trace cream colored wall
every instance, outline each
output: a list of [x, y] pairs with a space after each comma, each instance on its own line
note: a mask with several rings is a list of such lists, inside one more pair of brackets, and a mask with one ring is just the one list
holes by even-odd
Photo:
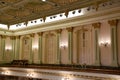
[[101, 60], [101, 65], [106, 66], [112, 65], [111, 64], [111, 44], [109, 44], [105, 47], [106, 46], [101, 45], [101, 41], [104, 42], [111, 42], [110, 37], [111, 37], [110, 34], [110, 24], [109, 26], [108, 21], [101, 21], [100, 34], [99, 40], [100, 44]]
[[39, 62], [38, 59], [39, 61], [38, 56], [38, 35], [36, 34], [34, 34], [34, 39], [32, 43], [33, 47], [33, 59], [34, 63], [38, 63]]
[[[91, 22], [91, 24], [82, 25], [76, 26], [77, 27], [71, 25], [71, 27], [75, 27], [73, 29], [73, 64], [82, 64], [86, 63], [88, 65], [95, 65], [95, 58], [94, 35], [94, 28]], [[57, 42], [57, 36], [56, 38], [57, 33], [56, 30], [51, 30], [53, 31], [44, 31], [42, 37], [42, 50], [43, 48], [42, 55], [42, 60], [44, 64], [57, 64], [57, 45], [56, 40]], [[104, 66], [111, 66], [112, 61], [111, 57], [111, 46], [110, 41], [111, 43], [110, 36], [111, 38], [110, 31], [110, 25], [108, 24], [108, 20], [103, 20], [99, 22], [101, 23], [101, 25], [99, 35], [99, 41], [101, 65]], [[30, 49], [30, 42], [31, 36], [29, 35], [22, 35], [20, 39], [21, 43], [22, 44], [20, 49], [19, 50], [21, 51], [19, 55], [20, 58], [18, 59], [26, 59], [30, 60], [33, 59], [33, 63], [39, 63], [39, 53], [38, 46], [39, 40], [38, 42], [39, 37], [37, 33], [35, 33], [33, 37], [32, 35], [32, 53], [33, 57], [31, 59], [29, 51], [29, 49], [25, 48], [24, 41], [23, 39], [27, 36], [28, 36], [28, 44]], [[60, 46], [61, 58], [61, 64], [69, 64], [69, 59], [68, 54], [69, 56], [68, 49], [68, 30], [65, 28], [63, 28], [60, 34], [60, 43], [59, 41]], [[119, 36], [120, 32], [119, 30], [120, 26], [120, 22], [119, 22], [117, 27], [118, 33], [118, 59], [120, 65], [120, 38]], [[5, 50], [5, 61], [9, 62], [10, 61], [12, 60], [12, 52], [10, 51]], [[83, 44], [82, 39], [82, 33], [83, 27], [86, 31], [85, 32], [85, 38], [86, 36], [85, 43], [85, 47], [83, 52], [83, 46], [81, 47], [82, 49], [80, 49], [80, 45], [79, 43]], [[11, 38], [8, 36], [7, 35], [5, 42], [5, 48], [10, 47], [12, 47]], [[107, 42], [110, 43], [106, 46], [104, 46], [100, 43], [102, 42]], [[78, 50], [79, 55], [78, 57], [77, 52]], [[79, 41], [77, 43], [77, 37]], [[2, 57], [0, 57], [1, 61], [2, 59]], [[75, 35], [78, 34], [79, 34], [79, 36]], [[1, 38], [0, 36], [0, 40], [1, 42]], [[77, 51], [77, 47], [79, 47], [78, 49]], [[27, 53], [26, 51], [27, 49]], [[78, 63], [77, 61], [78, 59]]]
[[[60, 44], [61, 48], [60, 46], [61, 50], [61, 63], [64, 64], [68, 64], [69, 63], [68, 56], [68, 31], [66, 29], [62, 29], [61, 34], [60, 40]], [[62, 48], [62, 46], [63, 46], [63, 47]]]
[[12, 43], [10, 37], [6, 37], [5, 44], [6, 44], [5, 47], [5, 51], [4, 56], [5, 62], [7, 62], [12, 61], [12, 57], [13, 57], [12, 53], [11, 49], [12, 51]]
[[[74, 28], [73, 35], [73, 52], [74, 56], [73, 54], [73, 59], [75, 64], [82, 64], [93, 65], [94, 63], [94, 49], [93, 34], [93, 28], [91, 24], [88, 25], [80, 26]], [[85, 39], [83, 42], [83, 32], [85, 33]], [[87, 31], [83, 31], [83, 30], [85, 30]], [[84, 44], [82, 43], [85, 42]]]

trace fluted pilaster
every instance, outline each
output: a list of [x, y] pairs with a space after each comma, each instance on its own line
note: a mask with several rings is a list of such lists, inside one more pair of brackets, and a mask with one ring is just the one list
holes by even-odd
[[99, 32], [101, 25], [101, 23], [95, 23], [91, 25], [94, 27], [94, 40], [95, 44], [94, 42], [95, 46], [94, 44], [95, 54], [95, 64], [96, 66], [100, 66], [101, 64], [101, 59], [100, 61], [101, 58], [100, 53], [99, 40], [98, 41], [99, 37]]
[[72, 64], [73, 62], [73, 28], [71, 27], [72, 28], [67, 28], [68, 32], [68, 53], [69, 63]]
[[32, 48], [32, 44], [34, 36], [34, 34], [30, 34], [30, 61], [29, 59], [30, 63], [30, 64], [34, 63], [34, 54]]
[[110, 24], [111, 36], [111, 46], [112, 50], [111, 48], [112, 52], [111, 54], [112, 58], [112, 62], [111, 66], [116, 67], [118, 66], [118, 57], [117, 44], [117, 26], [118, 20], [109, 20], [108, 23]]
[[60, 64], [61, 62], [61, 56], [60, 43], [60, 39], [61, 29], [56, 31], [57, 33], [57, 64]]
[[39, 64], [40, 64], [44, 63], [42, 61], [42, 37], [43, 33], [42, 32], [38, 33], [39, 37], [39, 39], [38, 41], [40, 42], [38, 42], [39, 46], [38, 50], [39, 48], [38, 53]]

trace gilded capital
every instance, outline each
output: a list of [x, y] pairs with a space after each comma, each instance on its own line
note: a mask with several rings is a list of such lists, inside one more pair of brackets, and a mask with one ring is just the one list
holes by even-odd
[[69, 27], [71, 28], [67, 28], [68, 32], [72, 32], [73, 31], [73, 27]]
[[55, 31], [58, 33], [61, 33], [62, 30], [60, 29]]
[[34, 34], [30, 34], [30, 37], [34, 37], [35, 34], [33, 33]]
[[15, 38], [15, 36], [10, 36], [10, 39], [14, 40]]
[[43, 32], [36, 33], [40, 36], [44, 35], [43, 34]]
[[16, 36], [17, 39], [20, 39], [21, 36]]
[[99, 23], [94, 23], [91, 25], [95, 28], [100, 28], [101, 24], [102, 23], [97, 22]]
[[1, 35], [1, 38], [5, 39], [7, 37], [5, 35]]
[[118, 20], [109, 20], [108, 23], [112, 26], [117, 26]]

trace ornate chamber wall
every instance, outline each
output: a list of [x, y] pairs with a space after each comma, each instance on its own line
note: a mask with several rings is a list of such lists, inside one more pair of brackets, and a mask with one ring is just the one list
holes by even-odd
[[[72, 26], [68, 28], [59, 29], [50, 31], [46, 31], [38, 33], [25, 35], [19, 36], [5, 36], [1, 35], [0, 38], [0, 62], [2, 63], [9, 62], [15, 59], [27, 59], [31, 63], [42, 64], [40, 63], [47, 64], [82, 64], [93, 65], [112, 66], [118, 66], [118, 62], [120, 65], [120, 36], [119, 38], [120, 30], [120, 21], [118, 20], [103, 20], [101, 21], [89, 24], [76, 26]], [[116, 41], [117, 38], [117, 43]]]

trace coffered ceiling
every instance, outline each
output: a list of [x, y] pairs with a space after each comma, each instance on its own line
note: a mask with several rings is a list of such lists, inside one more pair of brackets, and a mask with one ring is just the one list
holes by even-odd
[[44, 0], [46, 1], [38, 0], [0, 0], [0, 22], [1, 24], [5, 24], [10, 25], [22, 22], [26, 22], [30, 20], [35, 20], [33, 19], [41, 18], [55, 14], [72, 10], [77, 9], [88, 6], [98, 4], [96, 3], [101, 3], [109, 0]]

